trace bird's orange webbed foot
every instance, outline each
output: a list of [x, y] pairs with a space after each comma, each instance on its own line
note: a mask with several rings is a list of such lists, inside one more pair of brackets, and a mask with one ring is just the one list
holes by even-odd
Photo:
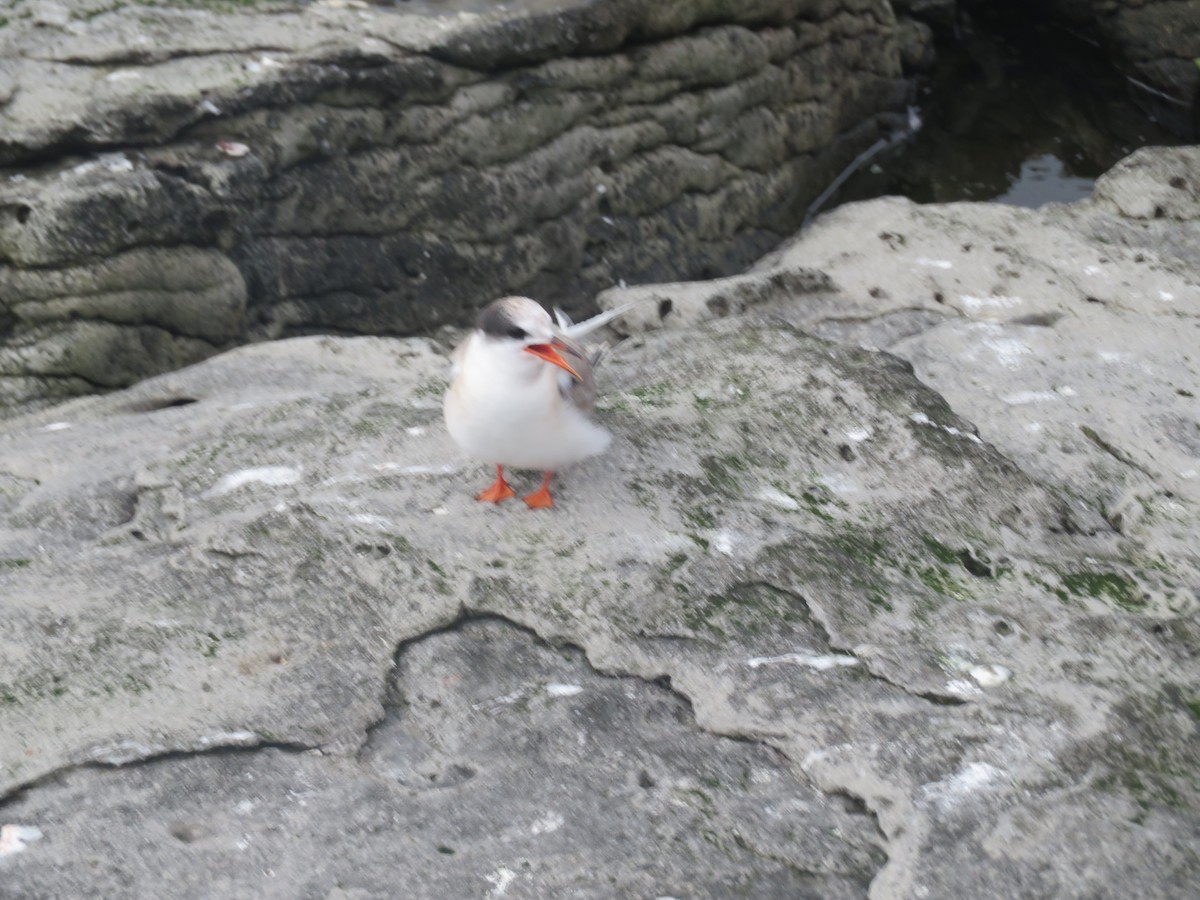
[[528, 507], [533, 509], [542, 508], [552, 508], [554, 503], [549, 491], [549, 484], [554, 472], [546, 472], [542, 484], [538, 490], [528, 495], [523, 498]]
[[490, 502], [496, 504], [515, 496], [515, 492], [503, 477], [503, 466], [497, 464], [497, 477], [495, 482], [488, 488], [475, 496], [476, 501]]

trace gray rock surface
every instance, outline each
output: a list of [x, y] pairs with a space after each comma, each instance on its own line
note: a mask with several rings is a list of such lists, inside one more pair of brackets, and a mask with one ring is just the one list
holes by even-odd
[[527, 292], [576, 310], [599, 289], [624, 281], [706, 277], [738, 271], [795, 230], [807, 204], [855, 156], [898, 122], [910, 86], [901, 73], [900, 42], [890, 7], [870, 0], [677, 0], [516, 0], [507, 4], [418, 2], [372, 6], [347, 0], [202, 7], [82, 0], [20, 0], [20, 9], [0, 17], [0, 284], [0, 405], [89, 393], [186, 364], [248, 339], [305, 333], [410, 334], [447, 322], [466, 323], [472, 310], [496, 295]]
[[[470, 499], [491, 473], [456, 456], [438, 421], [445, 350], [424, 339], [303, 338], [243, 348], [123, 391], [12, 420], [0, 429], [0, 673], [0, 876], [12, 896], [146, 895], [334, 897], [419, 896], [992, 896], [1183, 897], [1200, 874], [1196, 743], [1200, 704], [1200, 566], [1195, 541], [1193, 347], [1198, 300], [1194, 194], [1171, 186], [1196, 150], [1140, 154], [1102, 181], [1093, 202], [1040, 211], [879, 201], [837, 211], [740, 280], [638, 289], [654, 300], [606, 365], [600, 415], [618, 438], [609, 454], [561, 475], [555, 511], [482, 507]], [[1184, 191], [1173, 217], [1139, 218], [1139, 197]]]

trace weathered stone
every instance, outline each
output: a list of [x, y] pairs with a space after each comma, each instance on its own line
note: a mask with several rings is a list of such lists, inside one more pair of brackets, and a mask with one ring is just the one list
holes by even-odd
[[[297, 897], [347, 896], [441, 898], [505, 893], [588, 897], [657, 896], [861, 897], [882, 858], [871, 817], [815, 790], [781, 755], [760, 744], [697, 733], [688, 703], [661, 686], [594, 673], [575, 649], [549, 647], [498, 619], [470, 623], [408, 644], [398, 654], [389, 712], [375, 727], [357, 760], [281, 749], [168, 758], [116, 773], [86, 768], [4, 810], [20, 820], [69, 822], [38, 853], [16, 860], [9, 874], [27, 895], [99, 893], [112, 898], [167, 894], [178, 898], [267, 894], [286, 882]], [[113, 816], [113, 804], [97, 801], [113, 790], [138, 797], [141, 816]], [[218, 874], [179, 864], [179, 857], [222, 861]]]
[[1152, 195], [1192, 162], [1178, 151], [1145, 153], [1106, 177], [1098, 200], [1043, 210], [880, 201], [837, 210], [747, 275], [709, 285], [657, 285], [601, 298], [643, 300], [603, 370], [599, 415], [618, 437], [610, 453], [560, 476], [556, 511], [482, 507], [470, 498], [491, 473], [458, 461], [438, 421], [445, 360], [429, 340], [307, 338], [246, 347], [129, 389], [12, 420], [0, 430], [0, 673], [0, 821], [44, 834], [3, 861], [5, 886], [19, 895], [210, 893], [381, 896], [398, 876], [438, 897], [510, 885], [514, 894], [726, 896], [738, 889], [764, 896], [1181, 896], [1196, 879], [1200, 788], [1193, 763], [1200, 685], [1195, 659], [1200, 598], [1192, 345], [1200, 301], [1195, 218], [1125, 218], [1111, 204], [1134, 178]]
[[[235, 266], [221, 253], [190, 248], [144, 248], [117, 255], [93, 266], [62, 269], [11, 269], [0, 272], [0, 291], [7, 315], [24, 324], [31, 325], [91, 316], [110, 323], [126, 325], [150, 324], [217, 345], [236, 339], [244, 327], [245, 287]], [[171, 304], [154, 303], [155, 297], [165, 294], [174, 297]]]
[[[214, 350], [250, 339], [310, 332], [410, 333], [469, 319], [471, 311], [497, 295], [528, 292], [578, 311], [596, 291], [616, 283], [728, 274], [744, 267], [796, 228], [807, 201], [890, 124], [907, 97], [891, 8], [868, 0], [650, 3], [620, 0], [509, 3], [502, 9], [468, 3], [348, 8], [342, 4], [272, 5], [254, 11], [106, 5], [79, 0], [42, 19], [12, 19], [0, 32], [0, 52], [11, 87], [0, 113], [0, 231], [0, 279], [33, 278], [46, 285], [87, 278], [116, 253], [181, 254], [173, 268], [186, 271], [192, 253], [220, 254], [237, 268], [250, 310], [232, 336], [222, 318]], [[56, 348], [72, 338], [69, 315], [125, 328], [103, 303], [46, 295], [36, 330], [21, 317], [0, 317], [9, 373], [23, 365], [28, 345], [45, 340], [62, 368], [72, 357]], [[193, 328], [176, 352], [118, 361], [103, 379], [88, 371], [18, 374], [7, 395], [61, 397], [91, 383], [123, 384], [157, 370], [172, 356], [194, 358]], [[203, 268], [194, 284], [151, 291], [139, 275], [122, 287], [116, 269], [103, 275], [143, 322], [172, 322], [181, 295], [209, 290]]]
[[[1093, 195], [1101, 206], [1126, 219], [1171, 219], [1193, 223], [1200, 219], [1200, 147], [1180, 147], [1141, 151], [1128, 157], [1099, 179]], [[1200, 251], [1193, 244], [1189, 262], [1195, 262], [1200, 256]]]

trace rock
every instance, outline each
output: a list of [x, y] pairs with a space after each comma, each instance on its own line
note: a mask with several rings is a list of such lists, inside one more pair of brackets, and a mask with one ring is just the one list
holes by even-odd
[[933, 29], [923, 21], [902, 17], [897, 23], [901, 62], [905, 71], [926, 72], [932, 69], [936, 62]]
[[1155, 113], [1157, 118], [1184, 136], [1195, 136], [1200, 128], [1200, 69], [1194, 61], [1200, 54], [1200, 0], [1050, 0], [1029, 14], [1031, 21], [1044, 20], [1055, 21], [1102, 45], [1111, 56], [1114, 64], [1130, 78], [1139, 100]]
[[246, 292], [240, 273], [220, 252], [184, 248], [137, 248], [90, 265], [48, 270], [0, 269], [0, 294], [4, 295], [15, 338], [0, 359], [0, 396], [11, 406], [44, 398], [48, 383], [71, 393], [123, 386], [152, 374], [199, 361], [238, 338], [244, 329]]
[[[758, 265], [764, 281], [778, 280], [791, 271], [821, 270], [839, 290], [812, 294], [776, 313], [792, 324], [828, 338], [893, 352], [912, 362], [919, 376], [980, 428], [982, 436], [1036, 477], [1067, 483], [1077, 496], [1089, 498], [1091, 529], [1114, 507], [1129, 508], [1131, 490], [1150, 514], [1127, 532], [1154, 554], [1189, 560], [1194, 554], [1188, 516], [1178, 504], [1200, 502], [1200, 433], [1194, 399], [1200, 392], [1200, 373], [1192, 352], [1200, 291], [1200, 213], [1195, 184], [1200, 165], [1200, 147], [1139, 150], [1100, 179], [1091, 200], [1030, 210], [987, 204], [920, 206], [893, 197], [841, 208]], [[619, 292], [603, 302], [620, 303]]]
[[[869, 817], [816, 790], [779, 753], [759, 744], [697, 733], [688, 703], [667, 689], [633, 678], [604, 677], [591, 669], [576, 650], [552, 648], [504, 621], [478, 620], [409, 644], [398, 654], [393, 703], [356, 760], [284, 748], [159, 760], [128, 769], [116, 780], [107, 771], [81, 770], [12, 811], [21, 816], [72, 823], [57, 831], [55, 848], [18, 874], [23, 889], [122, 896], [129, 891], [187, 896], [262, 894], [290, 885], [286, 892], [325, 897], [338, 888], [368, 897], [392, 896], [402, 884], [405, 897], [437, 898], [529, 893], [581, 896], [714, 896], [742, 891], [774, 896], [860, 897], [882, 859]], [[114, 823], [103, 811], [113, 790], [137, 794], [144, 815]], [[226, 859], [218, 874], [178, 865], [180, 855]], [[141, 857], [128, 857], [129, 843], [150, 845]], [[84, 853], [106, 860], [99, 878]]]
[[[482, 13], [478, 4], [361, 5], [337, 2], [223, 9], [28, 0], [31, 18], [13, 17], [0, 30], [0, 165], [0, 282], [18, 282], [43, 301], [36, 325], [15, 314], [0, 292], [0, 373], [8, 399], [58, 398], [134, 380], [247, 340], [324, 331], [405, 335], [471, 319], [474, 310], [499, 294], [530, 293], [578, 312], [596, 291], [617, 283], [707, 277], [737, 272], [794, 230], [808, 202], [862, 150], [896, 127], [908, 95], [891, 8], [867, 0], [732, 2], [513, 2]], [[123, 330], [135, 346], [146, 323], [170, 322], [202, 295], [214, 306], [212, 335], [162, 329], [158, 353], [119, 362], [104, 377], [71, 361], [95, 355], [72, 341]], [[204, 256], [192, 282], [151, 287], [143, 273], [106, 268], [113, 256], [153, 253], [178, 275]], [[127, 300], [122, 316], [65, 285], [101, 280]], [[26, 368], [29, 358], [51, 358], [50, 371]], [[99, 323], [79, 335], [75, 320]], [[247, 306], [231, 331], [229, 314]]]
[[[1099, 204], [1118, 216], [1129, 219], [1171, 219], [1190, 222], [1200, 221], [1200, 152], [1194, 146], [1139, 151], [1126, 158], [1097, 181], [1094, 194]], [[1190, 257], [1193, 262], [1200, 254], [1192, 253]]]
[[[1034, 210], [882, 200], [837, 210], [740, 279], [609, 292], [605, 305], [636, 295], [647, 308], [603, 367], [599, 415], [618, 437], [609, 453], [560, 475], [553, 512], [475, 504], [487, 466], [459, 461], [439, 422], [445, 351], [427, 339], [301, 338], [246, 347], [121, 391], [13, 419], [0, 428], [0, 673], [0, 819], [44, 835], [4, 861], [5, 888], [19, 895], [207, 895], [378, 896], [403, 883], [419, 896], [499, 895], [776, 896], [1182, 896], [1196, 880], [1200, 788], [1195, 775], [1200, 587], [1190, 385], [1198, 261], [1194, 218], [1124, 218], [1102, 197], [1073, 206]], [[1108, 176], [1105, 196], [1120, 197], [1125, 177], [1170, 179], [1193, 158], [1151, 152]]]

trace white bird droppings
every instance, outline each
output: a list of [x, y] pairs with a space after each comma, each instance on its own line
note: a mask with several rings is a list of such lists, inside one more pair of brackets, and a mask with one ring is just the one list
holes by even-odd
[[756, 495], [756, 499], [782, 509], [792, 511], [799, 510], [800, 507], [797, 501], [782, 491], [770, 485], [765, 485], [759, 489]]
[[982, 341], [983, 345], [992, 351], [1002, 365], [1009, 369], [1015, 370], [1020, 366], [1022, 357], [1033, 352], [1029, 346], [1018, 340], [1007, 338], [989, 338]]
[[953, 808], [971, 795], [988, 787], [1006, 776], [1004, 771], [987, 763], [973, 762], [966, 765], [956, 773], [942, 780], [925, 785], [921, 792], [924, 799], [933, 803], [944, 812]]
[[950, 695], [965, 699], [981, 696], [983, 694], [981, 688], [971, 681], [963, 679], [956, 679], [947, 682], [944, 689]]
[[73, 427], [72, 423], [64, 422], [56, 422], [45, 425], [41, 430], [44, 432], [51, 432], [69, 429]]
[[196, 746], [201, 749], [216, 746], [248, 746], [258, 743], [258, 737], [254, 732], [246, 731], [233, 731], [231, 732], [219, 732], [214, 734], [202, 736], [196, 740]]
[[583, 689], [581, 686], [570, 684], [554, 683], [546, 684], [546, 690], [549, 695], [553, 697], [565, 697], [574, 696], [582, 693]]
[[1052, 391], [1021, 391], [1006, 395], [1001, 398], [1004, 402], [1010, 405], [1023, 405], [1027, 404], [1054, 401], [1059, 400], [1059, 394]]
[[725, 529], [717, 531], [713, 540], [713, 548], [723, 555], [732, 555], [735, 549], [736, 537], [734, 533]]
[[751, 668], [758, 668], [765, 665], [788, 663], [802, 665], [818, 671], [824, 671], [838, 667], [845, 667], [858, 665], [859, 661], [856, 657], [847, 655], [816, 655], [808, 653], [790, 653], [771, 657], [757, 657], [749, 659], [746, 664]]
[[272, 486], [280, 486], [293, 484], [300, 480], [302, 473], [301, 468], [286, 466], [268, 466], [241, 470], [224, 476], [207, 492], [207, 496], [219, 496], [233, 491], [248, 484], [256, 483]]
[[32, 826], [26, 826], [14, 824], [6, 824], [0, 827], [0, 859], [9, 856], [25, 851], [30, 843], [40, 840], [43, 834], [39, 828]]
[[216, 147], [221, 153], [234, 158], [244, 157], [250, 153], [250, 147], [243, 143], [231, 141], [218, 141]]
[[500, 867], [492, 874], [485, 876], [486, 880], [494, 886], [486, 895], [490, 898], [503, 897], [506, 893], [508, 888], [517, 877], [517, 873], [505, 867]]
[[953, 268], [953, 264], [945, 260], [937, 260], [921, 257], [916, 260], [917, 265], [933, 268], [944, 269], [949, 269]]
[[923, 412], [917, 412], [909, 416], [911, 422], [938, 428], [953, 436], [964, 438], [976, 444], [982, 444], [981, 439], [976, 435], [961, 430], [953, 426], [940, 425], [932, 420]]
[[1007, 681], [1012, 675], [1011, 669], [996, 664], [973, 665], [967, 670], [970, 677], [975, 680], [980, 687], [988, 688], [997, 686]]
[[[99, 154], [95, 159], [81, 163], [68, 171], [72, 174], [82, 175], [101, 169], [113, 172], [130, 171], [134, 170], [134, 164], [122, 153]], [[68, 173], [64, 172], [63, 177]]]
[[850, 429], [845, 432], [846, 439], [854, 443], [859, 443], [868, 439], [873, 434], [870, 428], [864, 426]]
[[361, 524], [383, 530], [393, 527], [393, 523], [388, 519], [384, 517], [372, 514], [362, 513], [349, 515], [349, 520], [357, 524]]
[[1022, 298], [1013, 296], [998, 296], [980, 297], [968, 295], [961, 295], [960, 301], [965, 309], [971, 312], [980, 312], [993, 309], [1008, 309], [1019, 305], [1023, 302]]
[[147, 745], [129, 740], [124, 740], [92, 748], [86, 755], [87, 760], [116, 766], [120, 766], [132, 762], [145, 759], [163, 752], [168, 748], [160, 745]]
[[530, 825], [530, 834], [535, 835], [552, 833], [558, 830], [565, 824], [565, 820], [563, 816], [556, 812], [550, 812]]

